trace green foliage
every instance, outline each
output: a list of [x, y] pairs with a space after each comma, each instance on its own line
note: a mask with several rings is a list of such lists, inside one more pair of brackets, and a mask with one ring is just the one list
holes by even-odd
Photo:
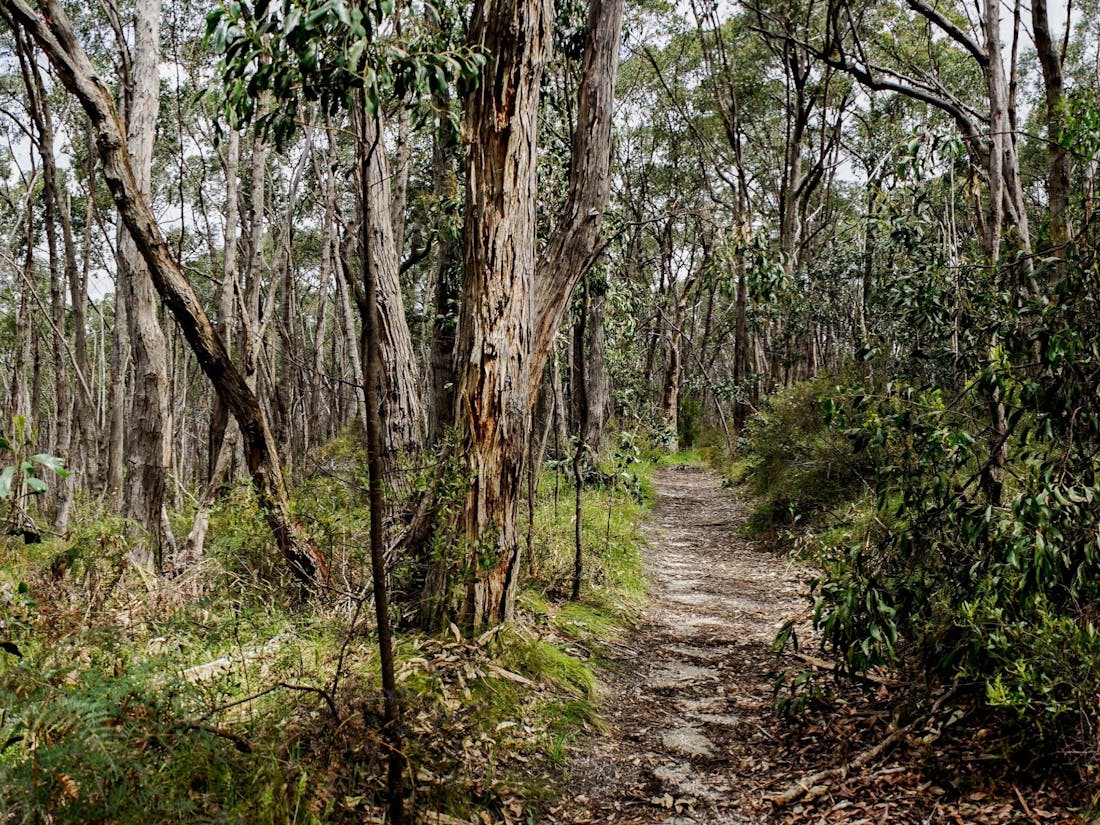
[[239, 583], [247, 587], [279, 590], [285, 579], [284, 567], [274, 552], [270, 531], [249, 484], [241, 483], [232, 489], [211, 512], [209, 532], [206, 549], [208, 557], [225, 570], [230, 571]]
[[[383, 34], [385, 20], [394, 14], [393, 0], [381, 0], [363, 5], [342, 0], [258, 0], [254, 3], [240, 2], [224, 3], [207, 15], [207, 35], [215, 53], [221, 56], [226, 116], [235, 127], [254, 122], [282, 148], [296, 132], [308, 107], [315, 101], [327, 115], [355, 108], [357, 95], [362, 93], [367, 113], [373, 115], [379, 107], [380, 89], [392, 87], [398, 98], [445, 94], [452, 83], [474, 84], [487, 57], [479, 50], [464, 47], [448, 48], [422, 28], [402, 38]], [[267, 98], [278, 104], [264, 111], [256, 107]], [[434, 5], [428, 5], [429, 15], [439, 17]]]
[[70, 475], [59, 458], [45, 453], [31, 453], [34, 443], [34, 436], [23, 416], [15, 416], [12, 420], [10, 437], [0, 434], [0, 453], [10, 452], [10, 464], [5, 462], [0, 472], [0, 500], [10, 500], [8, 520], [10, 530], [22, 530], [28, 538], [32, 535], [37, 541], [39, 532], [23, 504], [29, 498], [46, 492], [50, 487], [41, 476], [42, 470], [48, 470], [58, 477], [63, 478]]
[[500, 660], [505, 666], [530, 678], [548, 682], [580, 699], [593, 700], [595, 693], [595, 678], [589, 666], [555, 645], [543, 640], [526, 638], [516, 635], [503, 645]]
[[984, 677], [988, 702], [993, 707], [1008, 712], [1012, 723], [1020, 726], [1025, 735], [1039, 735], [1034, 749], [1056, 748], [1085, 731], [1095, 731], [1100, 718], [1095, 695], [1097, 675], [1100, 671], [1100, 636], [1094, 623], [1063, 615], [1048, 605], [1033, 605], [1033, 620], [1005, 622], [1003, 611], [988, 602], [969, 606], [964, 616], [978, 628], [997, 627], [999, 631], [986, 652], [993, 657], [996, 675], [976, 674]]
[[693, 395], [684, 395], [679, 399], [677, 422], [679, 443], [685, 447], [693, 447], [700, 435], [700, 429], [703, 410], [702, 405], [697, 396]]
[[79, 512], [71, 536], [58, 547], [47, 561], [52, 589], [50, 598], [56, 608], [64, 600], [91, 615], [96, 614], [105, 607], [125, 575], [129, 546], [126, 538], [129, 532], [127, 521], [118, 515], [100, 515], [93, 512]]
[[[951, 313], [937, 314], [941, 301], [897, 300], [895, 320], [919, 331], [923, 358], [891, 371], [900, 379], [853, 381], [830, 392], [824, 402], [832, 438], [842, 439], [855, 457], [874, 472], [874, 518], [823, 554], [825, 573], [816, 585], [815, 620], [826, 642], [852, 671], [904, 665], [938, 679], [980, 685], [988, 704], [1025, 746], [1051, 753], [1067, 746], [1097, 752], [1095, 697], [1100, 690], [1095, 620], [1100, 604], [1100, 512], [1094, 503], [1100, 495], [1100, 419], [1093, 402], [1100, 379], [1100, 316], [1093, 298], [1100, 286], [1092, 248], [1075, 247], [1068, 260], [1039, 259], [1030, 270], [1008, 261], [1001, 272], [974, 271], [970, 283], [1007, 285], [981, 299], [982, 323], [966, 323], [964, 359], [954, 354], [960, 329]], [[989, 470], [1002, 441], [1006, 455], [1003, 489], [998, 493]], [[1005, 409], [1004, 434], [993, 436], [990, 421], [993, 399]], [[1025, 295], [1007, 287], [1022, 278], [1030, 284]], [[904, 274], [895, 289], [910, 281]]]
[[[268, 534], [249, 487], [240, 486], [211, 515], [205, 569], [223, 571], [218, 589], [181, 599], [170, 582], [156, 587], [125, 567], [124, 524], [119, 519], [87, 516], [68, 541], [12, 558], [12, 571], [27, 582], [0, 592], [0, 618], [15, 650], [0, 646], [0, 812], [17, 821], [206, 822], [306, 823], [360, 821], [382, 791], [374, 707], [380, 694], [378, 664], [365, 611], [348, 617], [344, 604], [293, 605], [279, 581]], [[471, 642], [460, 637], [439, 639], [408, 630], [397, 638], [398, 671], [410, 732], [407, 745], [417, 778], [414, 799], [424, 805], [466, 815], [482, 810], [499, 811], [504, 798], [535, 800], [549, 792], [544, 772], [562, 763], [579, 733], [597, 727], [596, 674], [601, 640], [613, 637], [634, 617], [644, 586], [637, 533], [649, 479], [633, 440], [624, 438], [607, 486], [590, 488], [592, 523], [585, 526], [593, 560], [583, 602], [565, 603], [543, 597], [561, 588], [571, 556], [571, 507], [555, 518], [548, 482], [536, 507], [536, 537], [544, 575], [521, 598], [523, 621]], [[333, 569], [351, 578], [364, 527], [361, 452], [355, 439], [339, 439], [312, 457], [319, 474], [295, 481], [295, 508], [334, 558]], [[517, 766], [539, 764], [536, 782]], [[327, 699], [343, 714], [337, 728]]]
[[31, 636], [36, 609], [36, 605], [30, 595], [26, 581], [20, 581], [12, 585], [5, 585], [0, 591], [0, 652], [23, 659], [22, 647], [25, 639]]
[[832, 386], [831, 379], [825, 377], [800, 383], [769, 397], [758, 414], [749, 421], [738, 443], [739, 452], [748, 460], [737, 468], [740, 475], [748, 481], [756, 497], [756, 504], [749, 522], [750, 529], [760, 532], [785, 524], [799, 523], [822, 515], [832, 506], [850, 499], [860, 488], [866, 466], [855, 454], [849, 441], [825, 423], [831, 401], [826, 397]]

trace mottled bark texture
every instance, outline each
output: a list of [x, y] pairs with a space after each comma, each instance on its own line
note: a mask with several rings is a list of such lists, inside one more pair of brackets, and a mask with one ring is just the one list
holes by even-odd
[[[125, 272], [124, 280], [133, 363], [133, 392], [131, 413], [125, 435], [125, 467], [123, 501], [126, 513], [143, 527], [149, 537], [150, 549], [159, 567], [176, 546], [168, 522], [165, 504], [172, 448], [172, 415], [168, 369], [167, 344], [158, 316], [159, 301], [147, 265], [130, 233], [120, 233], [120, 260]], [[151, 174], [160, 94], [159, 67], [161, 0], [142, 0], [135, 5], [130, 85], [125, 98], [126, 145], [130, 155], [130, 164], [141, 197], [148, 201], [151, 196]]]
[[622, 18], [622, 0], [593, 0], [590, 6], [567, 201], [543, 254], [536, 259], [536, 136], [541, 74], [549, 56], [553, 8], [546, 0], [478, 0], [473, 11], [468, 39], [491, 56], [466, 104], [467, 160], [464, 278], [457, 341], [457, 423], [467, 459], [468, 487], [459, 525], [464, 544], [464, 596], [458, 612], [462, 623], [471, 631], [498, 624], [512, 616], [519, 566], [518, 505], [531, 413], [547, 355], [574, 288], [596, 254], [599, 223], [609, 195], [610, 124]]

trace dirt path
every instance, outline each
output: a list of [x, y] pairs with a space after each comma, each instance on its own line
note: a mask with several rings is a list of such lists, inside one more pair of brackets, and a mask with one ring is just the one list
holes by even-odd
[[[809, 572], [792, 564], [782, 555], [740, 535], [749, 506], [708, 470], [676, 466], [657, 473], [657, 505], [647, 530], [651, 601], [643, 622], [615, 651], [603, 698], [607, 730], [585, 746], [572, 765], [571, 795], [552, 808], [547, 822], [573, 825], [607, 823], [630, 825], [752, 825], [773, 823], [1001, 825], [1005, 824], [1082, 825], [1071, 774], [1045, 775], [1033, 765], [1015, 769], [986, 755], [980, 726], [931, 719], [895, 750], [843, 779], [815, 787], [806, 798], [776, 812], [768, 802], [772, 795], [818, 770], [846, 765], [853, 756], [886, 738], [904, 696], [882, 685], [832, 684], [828, 706], [794, 723], [781, 722], [773, 708], [774, 657], [770, 644], [786, 620], [798, 616], [804, 649], [816, 649], [810, 639], [807, 594]], [[787, 660], [784, 665], [802, 669], [804, 663]]]
[[608, 733], [573, 766], [578, 789], [561, 822], [748, 824], [755, 774], [764, 782], [775, 767], [759, 756], [773, 736], [771, 671], [775, 663], [769, 647], [783, 621], [805, 611], [807, 575], [773, 552], [764, 550], [738, 535], [746, 516], [745, 504], [721, 486], [716, 475], [698, 468], [663, 468], [656, 477], [659, 493], [648, 531], [651, 601], [643, 624], [621, 652], [606, 689]]

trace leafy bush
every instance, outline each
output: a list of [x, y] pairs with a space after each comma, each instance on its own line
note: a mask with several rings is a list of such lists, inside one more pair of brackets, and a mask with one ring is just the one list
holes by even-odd
[[[761, 527], [823, 511], [846, 523], [814, 535], [816, 559], [824, 570], [814, 587], [816, 625], [848, 671], [861, 672], [880, 667], [907, 669], [925, 683], [954, 682], [970, 687], [1000, 723], [1004, 746], [1049, 754], [1100, 752], [1100, 644], [1096, 627], [1100, 607], [1100, 421], [1093, 401], [1100, 376], [1100, 314], [1092, 297], [1100, 291], [1098, 268], [1071, 260], [1063, 280], [1048, 283], [1046, 267], [1061, 265], [1047, 260], [1032, 273], [1047, 291], [1025, 301], [1011, 291], [974, 297], [987, 317], [984, 328], [969, 327], [969, 334], [991, 336], [996, 346], [968, 346], [965, 359], [935, 342], [936, 323], [921, 319], [926, 346], [922, 358], [895, 369], [887, 354], [876, 360], [874, 372], [844, 382], [801, 385], [777, 394], [750, 425], [742, 443], [749, 456], [742, 468], [762, 501], [753, 523]], [[1007, 455], [1002, 488], [991, 482], [992, 457], [1003, 441]], [[1004, 435], [993, 436], [990, 413], [998, 403], [1004, 407]], [[858, 494], [864, 481], [874, 501]]]
[[755, 508], [750, 520], [750, 528], [761, 532], [777, 525], [798, 522], [820, 514], [828, 508], [851, 498], [861, 489], [861, 480], [868, 471], [866, 463], [857, 456], [850, 441], [834, 428], [827, 426], [825, 408], [832, 385], [826, 377], [794, 385], [771, 396], [747, 425], [739, 443], [739, 451], [748, 460], [737, 469], [750, 484], [756, 498]]
[[[857, 540], [829, 555], [817, 587], [815, 618], [829, 644], [853, 671], [905, 663], [939, 679], [979, 685], [989, 706], [1027, 747], [1053, 752], [1069, 745], [1096, 754], [1100, 672], [1095, 624], [1100, 600], [1100, 418], [1088, 400], [1100, 380], [1100, 350], [1096, 345], [1100, 316], [1089, 297], [1100, 283], [1077, 293], [1062, 285], [1058, 301], [1040, 300], [1003, 311], [1001, 344], [970, 382], [951, 390], [932, 381], [839, 389], [827, 403], [831, 428], [876, 470], [876, 518]], [[991, 456], [1003, 440], [1007, 454], [1003, 491], [989, 485]], [[1005, 435], [994, 439], [990, 434], [991, 397], [1005, 406]], [[1077, 277], [1092, 282], [1097, 276], [1078, 271]]]

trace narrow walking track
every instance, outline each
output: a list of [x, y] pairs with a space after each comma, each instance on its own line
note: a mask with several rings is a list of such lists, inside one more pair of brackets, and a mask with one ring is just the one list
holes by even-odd
[[1015, 770], [984, 753], [980, 730], [972, 738], [951, 720], [931, 719], [895, 750], [828, 785], [815, 786], [804, 800], [776, 811], [768, 800], [816, 771], [845, 765], [894, 731], [894, 713], [904, 698], [882, 684], [835, 686], [827, 708], [796, 723], [783, 723], [774, 710], [774, 679], [778, 667], [801, 670], [806, 664], [790, 657], [778, 664], [771, 645], [782, 623], [795, 618], [804, 650], [815, 651], [806, 595], [811, 574], [775, 550], [741, 535], [749, 504], [722, 486], [716, 475], [700, 468], [674, 466], [657, 473], [658, 500], [647, 531], [650, 603], [641, 625], [614, 650], [602, 697], [607, 729], [577, 750], [567, 797], [554, 805], [545, 821], [559, 825], [618, 823], [625, 825], [751, 825], [804, 822], [859, 825], [1016, 824], [1081, 825], [1084, 821], [1072, 807], [1072, 780], [1027, 769]]
[[744, 813], [751, 807], [752, 775], [765, 782], [774, 769], [766, 757], [773, 734], [772, 640], [783, 622], [800, 614], [807, 619], [807, 575], [777, 554], [739, 536], [746, 514], [744, 503], [722, 487], [717, 476], [700, 468], [680, 467], [661, 469], [656, 480], [660, 494], [648, 530], [651, 601], [645, 619], [610, 676], [606, 701], [608, 730], [574, 766], [577, 793], [558, 815], [562, 822], [737, 824], [754, 821]]

